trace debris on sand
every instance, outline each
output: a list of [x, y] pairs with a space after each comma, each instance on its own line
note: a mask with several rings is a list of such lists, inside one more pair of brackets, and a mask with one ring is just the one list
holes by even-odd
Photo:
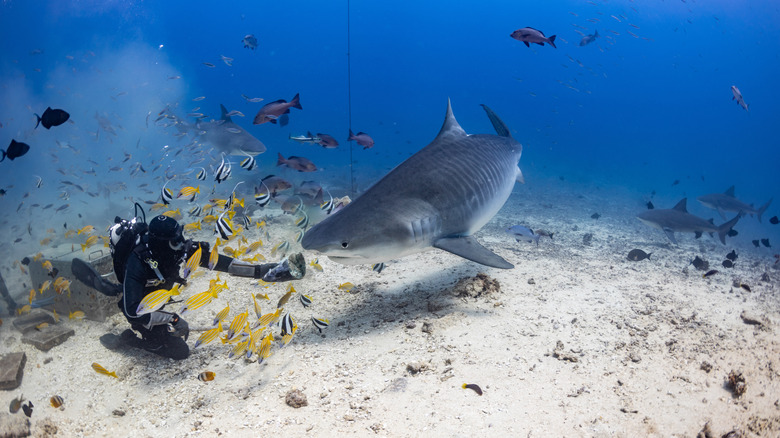
[[498, 281], [483, 273], [479, 273], [474, 277], [463, 278], [452, 288], [452, 294], [458, 297], [462, 297], [477, 298], [482, 296], [491, 297], [499, 292], [500, 292], [500, 285]]
[[746, 380], [742, 373], [737, 371], [731, 370], [728, 376], [728, 385], [732, 391], [735, 397], [739, 397], [745, 393], [746, 389]]
[[765, 324], [759, 316], [753, 314], [747, 310], [743, 310], [740, 315], [740, 317], [745, 324], [762, 326]]
[[568, 361], [574, 363], [578, 362], [579, 358], [574, 354], [568, 352], [562, 351], [564, 350], [564, 346], [563, 342], [559, 340], [556, 344], [556, 346], [552, 352], [552, 356], [562, 361]]
[[294, 408], [299, 408], [308, 405], [307, 398], [305, 394], [301, 391], [294, 388], [287, 393], [285, 399], [286, 404]]

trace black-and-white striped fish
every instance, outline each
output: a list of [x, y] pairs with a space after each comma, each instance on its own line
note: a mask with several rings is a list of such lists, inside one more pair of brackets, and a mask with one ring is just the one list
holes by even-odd
[[198, 205], [197, 205], [189, 211], [190, 216], [196, 217], [200, 215], [202, 212], [202, 207]]
[[265, 207], [269, 203], [271, 199], [271, 195], [270, 191], [266, 185], [261, 180], [261, 183], [265, 189], [264, 193], [259, 187], [255, 187], [255, 200], [257, 205], [261, 207]]
[[301, 209], [302, 217], [297, 218], [295, 222], [295, 225], [305, 231], [309, 224], [309, 218], [307, 214]]
[[304, 230], [298, 230], [295, 236], [295, 241], [298, 243], [300, 243], [303, 238], [304, 234], [305, 234]]
[[244, 182], [242, 181], [235, 185], [229, 197], [226, 201], [224, 208], [226, 210], [231, 210], [235, 201], [235, 191], [238, 186]]
[[229, 161], [225, 162], [224, 155], [223, 153], [222, 161], [220, 165], [217, 169], [215, 173], [215, 180], [219, 183], [223, 182], [223, 181], [227, 180], [231, 173], [231, 166]]
[[315, 318], [313, 315], [311, 318], [313, 324], [319, 331], [319, 333], [322, 333], [322, 329], [329, 327], [329, 320], [321, 318]]
[[245, 215], [243, 215], [242, 218], [243, 224], [245, 229], [248, 229], [251, 225], [251, 221], [249, 217]]
[[312, 304], [312, 299], [308, 295], [300, 294], [300, 301], [301, 303], [304, 307], [305, 308]]
[[322, 203], [320, 206], [321, 209], [327, 213], [325, 214], [330, 214], [334, 207], [334, 201], [332, 196], [328, 191], [329, 197], [329, 201]]
[[197, 174], [196, 173], [196, 177], [198, 180], [205, 181], [207, 178], [207, 173], [205, 169], [201, 167]]
[[167, 183], [171, 181], [170, 180], [165, 183], [165, 184], [161, 190], [161, 197], [163, 204], [168, 205], [170, 204], [170, 202], [173, 198], [173, 194], [172, 190], [167, 188]]
[[281, 323], [281, 336], [292, 335], [294, 332], [295, 323], [289, 312], [283, 316]]
[[377, 263], [372, 266], [372, 270], [380, 274], [385, 267], [386, 266], [384, 262], [379, 262], [381, 263]]
[[215, 223], [215, 230], [214, 234], [218, 234], [223, 240], [229, 239], [228, 238], [233, 235], [233, 231], [229, 221], [224, 218], [224, 215], [228, 212], [226, 211], [220, 215], [218, 219]]
[[36, 175], [32, 175], [37, 179], [36, 183], [36, 187], [39, 188], [41, 188], [43, 180], [42, 181], [42, 177]]
[[248, 171], [252, 171], [253, 170], [257, 167], [257, 163], [255, 158], [248, 154], [244, 154], [248, 156], [240, 162], [240, 166]]

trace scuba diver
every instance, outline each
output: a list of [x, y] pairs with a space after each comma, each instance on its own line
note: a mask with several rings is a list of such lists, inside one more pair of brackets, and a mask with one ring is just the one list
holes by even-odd
[[[188, 323], [180, 316], [175, 313], [159, 310], [139, 316], [135, 313], [139, 304], [146, 295], [159, 289], [171, 289], [175, 283], [186, 284], [186, 280], [180, 277], [179, 268], [197, 249], [201, 248], [201, 266], [207, 267], [210, 254], [208, 243], [185, 240], [182, 234], [183, 227], [174, 219], [161, 215], [152, 218], [147, 227], [145, 220], [139, 221], [137, 217], [131, 221], [123, 220], [117, 217], [110, 231], [110, 244], [114, 265], [114, 272], [121, 284], [113, 283], [105, 279], [83, 260], [74, 257], [71, 267], [73, 275], [83, 283], [109, 296], [123, 295], [117, 304], [132, 327], [119, 336], [109, 333], [99, 339], [105, 347], [113, 350], [126, 346], [141, 348], [159, 355], [177, 360], [185, 359], [189, 354], [189, 348], [186, 343], [189, 333]], [[301, 253], [295, 253], [281, 262], [255, 265], [220, 254], [214, 270], [228, 273], [237, 276], [259, 279], [269, 282], [280, 282], [301, 279], [305, 274], [305, 262]], [[137, 337], [135, 332], [140, 333], [141, 337]]]

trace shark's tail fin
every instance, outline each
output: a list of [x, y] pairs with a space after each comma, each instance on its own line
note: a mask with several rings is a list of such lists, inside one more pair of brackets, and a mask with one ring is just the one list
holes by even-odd
[[760, 208], [759, 209], [757, 213], [757, 217], [760, 224], [761, 222], [762, 214], [764, 213], [773, 200], [773, 198], [771, 198], [767, 203]]
[[557, 35], [551, 35], [553, 36], [549, 37], [549, 43], [552, 47], [557, 48], [555, 44], [554, 43], [556, 36]]
[[725, 237], [729, 232], [737, 223], [741, 216], [739, 214], [718, 228], [718, 235], [721, 242], [725, 245]]

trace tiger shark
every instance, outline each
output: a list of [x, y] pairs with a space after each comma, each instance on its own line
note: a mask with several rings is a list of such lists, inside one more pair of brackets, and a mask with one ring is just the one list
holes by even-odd
[[762, 215], [771, 203], [772, 198], [764, 205], [757, 209], [752, 205], [746, 204], [735, 197], [735, 187], [732, 186], [723, 193], [717, 193], [700, 196], [696, 199], [706, 207], [717, 210], [721, 217], [725, 220], [724, 211], [735, 212], [743, 215], [745, 214], [756, 215], [760, 224]]
[[243, 153], [254, 155], [262, 153], [266, 151], [265, 145], [238, 125], [233, 122], [226, 109], [223, 105], [220, 105], [221, 111], [221, 119], [207, 122], [203, 121], [196, 124], [196, 128], [200, 133], [200, 138], [205, 142], [210, 144], [222, 152], [228, 155], [239, 155]]
[[480, 134], [468, 135], [456, 120], [448, 99], [445, 119], [441, 130], [432, 142], [400, 164], [355, 200], [311, 228], [304, 236], [301, 242], [304, 249], [317, 251], [337, 262], [350, 265], [382, 262], [435, 248], [443, 250], [483, 265], [510, 270], [513, 265], [480, 244], [472, 235], [486, 224], [500, 209], [511, 194], [515, 181], [524, 182], [518, 165], [523, 146], [512, 138], [507, 127], [492, 110], [482, 104], [498, 135]]
[[740, 214], [729, 221], [720, 226], [717, 226], [711, 222], [691, 214], [687, 212], [687, 198], [683, 198], [673, 209], [655, 209], [646, 211], [636, 216], [639, 220], [649, 226], [663, 230], [672, 243], [677, 244], [674, 234], [676, 232], [692, 232], [696, 233], [698, 238], [703, 232], [713, 233], [717, 232], [720, 240], [725, 246], [725, 236], [737, 222], [740, 218]]

